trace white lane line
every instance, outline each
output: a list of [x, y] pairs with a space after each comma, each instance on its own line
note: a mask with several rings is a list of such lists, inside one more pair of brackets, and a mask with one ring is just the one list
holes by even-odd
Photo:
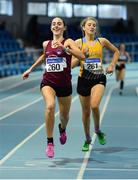
[[[15, 166], [10, 166], [12, 167], [8, 166], [4, 166], [0, 167], [1, 170], [21, 170], [25, 171], [24, 170], [28, 171], [37, 170], [72, 170], [70, 171], [75, 170], [73, 171], [79, 170], [79, 168], [65, 167], [66, 168], [62, 167], [51, 167], [43, 166], [43, 167], [30, 165], [30, 166], [23, 167]], [[138, 172], [138, 169], [126, 168], [119, 168], [121, 169], [117, 168], [87, 168], [84, 170], [90, 171], [94, 171], [92, 170], [97, 171], [125, 171], [134, 172]]]
[[[93, 148], [93, 146], [95, 142], [96, 138], [96, 134], [94, 134], [92, 138], [92, 144], [90, 146], [90, 151], [89, 151], [85, 154], [84, 159], [79, 172], [77, 178], [77, 179], [81, 180], [83, 179], [83, 175], [85, 170], [88, 163], [89, 158], [92, 150]], [[118, 87], [117, 83], [116, 85], [112, 86], [109, 91], [109, 93], [106, 99], [107, 99], [105, 103], [101, 114], [100, 123], [102, 122], [102, 119], [104, 115], [105, 111], [111, 96], [113, 90]], [[130, 80], [129, 82], [129, 86], [130, 85], [135, 83], [135, 80]]]
[[[0, 165], [1, 165], [11, 157], [16, 151], [28, 141], [40, 131], [45, 125], [45, 123], [44, 123], [31, 134], [20, 143], [14, 148], [5, 156], [0, 160]], [[77, 95], [72, 99], [72, 103], [78, 99], [78, 95]], [[59, 113], [59, 111], [55, 113], [55, 118]], [[40, 100], [43, 98], [39, 99], [41, 98], [38, 99]]]
[[26, 123], [11, 123], [13, 124], [9, 123], [10, 124], [6, 123], [7, 124], [3, 123], [5, 124], [0, 124], [0, 127], [13, 127], [17, 126], [15, 127], [19, 126], [17, 127], [30, 126], [37, 126], [41, 124], [39, 123], [31, 123], [33, 124], [29, 123], [24, 124]]
[[[0, 121], [12, 115], [17, 112], [22, 110], [36, 103], [42, 99], [42, 97], [41, 97], [37, 99], [36, 100], [31, 102], [32, 103], [28, 103], [27, 105], [22, 106], [19, 108], [13, 111], [12, 111], [9, 113], [0, 117]], [[73, 81], [72, 87], [75, 83]], [[19, 94], [18, 92], [17, 96]], [[29, 91], [28, 89], [27, 91]], [[21, 95], [21, 94], [20, 93], [20, 95]], [[7, 96], [7, 98], [8, 98], [8, 97]]]
[[18, 86], [26, 83], [29, 82], [36, 80], [39, 80], [41, 78], [39, 77], [40, 78], [37, 77], [35, 78], [33, 78], [25, 80], [20, 79], [21, 82], [20, 82], [10, 85], [7, 87], [0, 89], [0, 92], [9, 90], [10, 89], [14, 88]]
[[138, 87], [136, 87], [136, 94], [138, 97]]
[[0, 78], [0, 82], [9, 80], [13, 79], [11, 80], [16, 79], [18, 79], [16, 78], [22, 75], [20, 74], [18, 75], [5, 77], [1, 79]]
[[14, 94], [15, 95], [11, 95], [5, 98], [1, 99], [0, 98], [0, 103], [7, 100], [11, 99], [24, 94], [32, 91], [38, 88], [40, 86], [36, 86], [36, 87], [28, 89], [22, 92]]
[[16, 109], [16, 110], [13, 111], [5, 115], [0, 117], [0, 121], [18, 112], [36, 103], [40, 101], [41, 99], [42, 101], [42, 97], [39, 98], [35, 100], [30, 103], [28, 103], [28, 104]]
[[[101, 127], [112, 128], [138, 128], [138, 125], [104, 125]], [[133, 118], [133, 120], [134, 120], [134, 119]], [[136, 119], [136, 121], [137, 121], [137, 120]]]
[[43, 124], [38, 128], [31, 134], [25, 139], [14, 148], [5, 156], [3, 156], [5, 157], [0, 160], [0, 165], [1, 165], [13, 155], [19, 148], [29, 140], [36, 134], [44, 127], [44, 124]]
[[[86, 165], [87, 166], [90, 155], [93, 148], [93, 146], [95, 142], [96, 138], [96, 135], [95, 132], [92, 138], [92, 144], [90, 146], [90, 150], [89, 151], [85, 153], [84, 159], [79, 172], [77, 178], [77, 179], [82, 180], [83, 179], [83, 175], [86, 169]], [[115, 85], [111, 87], [107, 96], [105, 102], [104, 106], [100, 115], [100, 123], [101, 123], [105, 112], [110, 99], [111, 95], [113, 91], [117, 86], [118, 85]]]

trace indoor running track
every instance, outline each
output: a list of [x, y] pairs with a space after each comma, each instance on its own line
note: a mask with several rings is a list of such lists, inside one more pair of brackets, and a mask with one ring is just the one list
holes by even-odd
[[54, 132], [55, 156], [53, 159], [48, 159], [45, 155], [46, 139], [44, 121], [44, 103], [39, 88], [40, 80], [42, 76], [42, 72], [35, 72], [31, 74], [29, 79], [25, 81], [22, 80], [21, 75], [5, 78], [0, 80], [0, 179], [138, 179], [138, 64], [127, 64], [125, 83], [124, 95], [120, 97], [118, 88], [119, 84], [115, 80], [115, 76], [107, 76], [108, 81], [104, 97], [103, 97], [100, 108], [101, 116], [101, 124], [102, 130], [106, 133], [107, 141], [107, 145], [99, 145], [97, 138], [93, 132], [93, 123], [91, 123], [92, 143], [90, 151], [86, 153], [81, 151], [82, 145], [84, 142], [84, 134], [81, 119], [81, 109], [79, 99], [76, 93], [76, 87], [78, 68], [76, 68], [72, 71], [73, 77], [73, 93], [72, 104], [70, 114], [70, 119], [67, 130], [68, 138], [66, 145], [60, 145], [59, 140], [59, 135], [57, 126], [59, 121], [58, 106], [56, 108], [55, 119], [56, 119]]

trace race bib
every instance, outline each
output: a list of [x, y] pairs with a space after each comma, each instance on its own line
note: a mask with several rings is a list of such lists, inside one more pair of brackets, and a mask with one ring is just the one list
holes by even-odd
[[48, 57], [50, 58], [46, 58], [46, 66], [45, 67], [47, 72], [60, 72], [64, 70], [64, 68], [68, 67], [67, 66], [66, 62], [66, 58], [60, 57]]
[[95, 71], [103, 69], [102, 68], [102, 66], [99, 58], [86, 58], [85, 61], [84, 65], [84, 69], [88, 70], [89, 71]]

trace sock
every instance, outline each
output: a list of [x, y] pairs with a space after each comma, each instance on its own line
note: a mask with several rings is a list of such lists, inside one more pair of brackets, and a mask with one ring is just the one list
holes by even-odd
[[95, 133], [99, 133], [100, 131], [100, 129], [98, 127], [96, 130], [95, 128]]
[[64, 131], [66, 130], [61, 128], [61, 124], [59, 124], [59, 129], [60, 133], [66, 132]]
[[120, 85], [120, 89], [123, 90], [124, 85], [124, 81], [122, 80], [121, 79]]
[[52, 143], [53, 145], [53, 137], [49, 138], [47, 138], [47, 143]]
[[86, 135], [86, 141], [90, 143], [91, 142], [91, 138], [90, 135]]
[[95, 134], [96, 133], [100, 131], [99, 126], [98, 124], [96, 127], [95, 125], [95, 129], [94, 127], [95, 130]]

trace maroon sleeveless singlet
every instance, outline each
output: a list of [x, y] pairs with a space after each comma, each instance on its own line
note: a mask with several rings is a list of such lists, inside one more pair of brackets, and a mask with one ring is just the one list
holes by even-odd
[[[45, 53], [46, 57], [45, 62], [46, 66], [45, 67], [45, 71], [43, 75], [43, 81], [42, 79], [43, 84], [48, 85], [52, 85], [56, 87], [66, 87], [71, 86], [71, 55], [67, 54], [62, 47], [52, 48], [51, 44], [52, 42], [53, 41], [49, 41], [46, 48]], [[65, 40], [61, 43], [64, 44]]]

